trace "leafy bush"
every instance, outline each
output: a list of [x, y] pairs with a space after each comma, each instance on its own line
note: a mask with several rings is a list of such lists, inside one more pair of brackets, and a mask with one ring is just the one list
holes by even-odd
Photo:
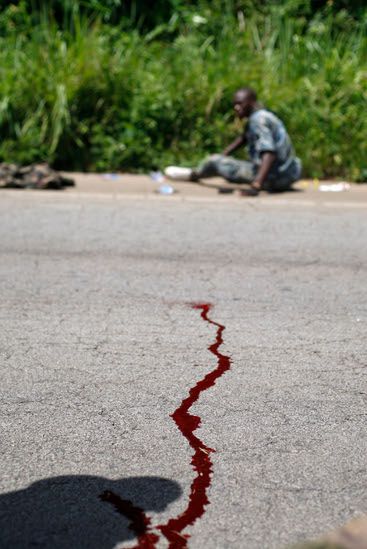
[[366, 21], [362, 16], [356, 21], [346, 9], [331, 13], [327, 10], [308, 16], [306, 3], [295, 0], [287, 3], [288, 9], [300, 9], [301, 16], [286, 16], [275, 1], [264, 13], [247, 14], [228, 1], [201, 2], [200, 11], [188, 4], [171, 1], [181, 8], [170, 12], [170, 19], [144, 32], [131, 26], [106, 24], [106, 14], [91, 19], [89, 14], [71, 13], [65, 25], [48, 12], [43, 12], [35, 24], [25, 2], [10, 6], [0, 14], [0, 62], [2, 69], [0, 84], [0, 160], [27, 162], [48, 158], [57, 167], [67, 169], [116, 170], [146, 170], [173, 162], [195, 163], [205, 154], [221, 150], [239, 129], [233, 118], [231, 105], [232, 95], [236, 88], [248, 84], [258, 90], [261, 100], [285, 120], [308, 176], [343, 176], [359, 181], [367, 176], [367, 119], [364, 115], [367, 93], [367, 54]]

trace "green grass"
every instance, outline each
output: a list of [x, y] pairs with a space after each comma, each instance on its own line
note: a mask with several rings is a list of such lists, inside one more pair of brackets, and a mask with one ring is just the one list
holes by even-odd
[[365, 114], [367, 95], [367, 49], [366, 26], [362, 21], [352, 24], [344, 11], [336, 17], [319, 17], [307, 24], [299, 19], [285, 18], [275, 13], [247, 19], [229, 12], [213, 17], [204, 9], [198, 14], [208, 21], [195, 19], [192, 12], [179, 14], [146, 35], [75, 15], [69, 30], [61, 29], [47, 16], [31, 29], [27, 24], [13, 29], [8, 20], [6, 31], [0, 35], [0, 125], [1, 131], [0, 160], [30, 162], [43, 159], [51, 161], [57, 168], [100, 170], [147, 170], [175, 162], [194, 164], [205, 154], [220, 151], [239, 130], [231, 111], [232, 94], [237, 87], [248, 84], [257, 89], [263, 102], [283, 118], [293, 139], [296, 150], [303, 161], [306, 175], [314, 177], [336, 176], [356, 180], [367, 179], [367, 118]]

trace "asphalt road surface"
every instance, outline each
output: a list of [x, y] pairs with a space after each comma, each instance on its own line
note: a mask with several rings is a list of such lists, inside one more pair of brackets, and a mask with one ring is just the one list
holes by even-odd
[[[366, 296], [367, 224], [366, 209], [356, 207], [248, 200], [181, 201], [171, 198], [113, 200], [95, 197], [3, 192], [0, 204], [1, 361], [0, 406], [0, 548], [86, 548], [141, 547], [143, 537], [150, 547], [169, 547], [163, 531], [154, 527], [179, 518], [193, 522], [177, 531], [178, 540], [171, 547], [205, 548], [274, 549], [317, 536], [367, 511], [366, 352], [367, 300]], [[219, 375], [214, 386], [202, 390], [189, 411], [202, 420], [194, 435], [201, 452], [196, 472], [190, 464], [194, 450], [171, 416], [198, 381], [214, 370]], [[204, 482], [209, 470], [210, 484], [190, 496], [192, 482]], [[230, 369], [219, 374], [217, 368], [222, 356], [231, 357]], [[212, 304], [207, 321], [192, 304]], [[224, 343], [208, 350], [221, 334]]]

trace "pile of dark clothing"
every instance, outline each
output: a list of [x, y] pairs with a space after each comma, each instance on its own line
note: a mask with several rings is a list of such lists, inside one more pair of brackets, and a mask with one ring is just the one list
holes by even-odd
[[4, 163], [0, 163], [0, 188], [20, 188], [43, 189], [53, 189], [60, 190], [67, 186], [74, 186], [74, 180], [63, 176], [58, 172], [50, 168], [50, 166], [46, 163], [33, 164], [25, 166], [21, 166], [16, 164]]

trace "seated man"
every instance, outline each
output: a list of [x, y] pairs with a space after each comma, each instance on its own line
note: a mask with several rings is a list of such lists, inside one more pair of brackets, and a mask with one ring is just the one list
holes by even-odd
[[[234, 109], [237, 116], [241, 119], [248, 119], [242, 134], [220, 154], [210, 156], [194, 169], [171, 166], [165, 169], [165, 176], [176, 180], [197, 181], [201, 178], [221, 176], [231, 183], [249, 184], [246, 194], [257, 195], [261, 189], [270, 192], [279, 192], [288, 190], [294, 182], [300, 178], [301, 172], [301, 161], [295, 157], [291, 141], [283, 123], [275, 114], [261, 106], [257, 101], [256, 92], [250, 88], [241, 88], [234, 95]], [[251, 161], [237, 160], [229, 155], [246, 143]]]

